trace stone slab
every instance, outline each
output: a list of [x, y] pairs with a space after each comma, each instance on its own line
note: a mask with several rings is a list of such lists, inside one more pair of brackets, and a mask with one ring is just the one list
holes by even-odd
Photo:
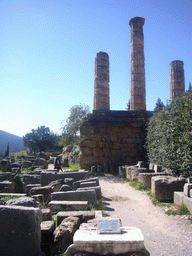
[[104, 255], [111, 254], [117, 254], [135, 252], [141, 252], [146, 253], [146, 249], [144, 245], [144, 238], [142, 233], [140, 229], [133, 227], [122, 227], [120, 234], [97, 234], [97, 228], [81, 229], [77, 230], [73, 238], [74, 245], [70, 246], [65, 253], [66, 256], [72, 255], [70, 251], [83, 252], [93, 252], [96, 254]]
[[50, 203], [49, 201], [48, 207], [50, 208], [51, 212], [68, 211], [72, 211], [85, 210], [87, 208], [88, 202], [86, 201], [51, 201]]
[[91, 204], [95, 205], [97, 202], [97, 200], [96, 191], [92, 189], [92, 190], [75, 191], [59, 192], [55, 192], [51, 194], [51, 200], [56, 201], [88, 201], [89, 204]]

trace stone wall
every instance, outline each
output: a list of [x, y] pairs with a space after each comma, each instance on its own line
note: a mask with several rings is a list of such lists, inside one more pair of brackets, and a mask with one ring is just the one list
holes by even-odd
[[142, 160], [143, 150], [144, 136], [145, 138], [144, 129], [145, 123], [149, 116], [150, 116], [154, 113], [150, 111], [93, 111], [84, 123], [81, 128], [81, 138], [82, 140], [80, 144], [81, 153], [80, 160], [80, 164], [81, 168], [89, 169], [93, 166], [102, 165], [105, 172], [113, 172], [117, 169], [118, 165], [129, 164], [136, 164], [138, 160]]

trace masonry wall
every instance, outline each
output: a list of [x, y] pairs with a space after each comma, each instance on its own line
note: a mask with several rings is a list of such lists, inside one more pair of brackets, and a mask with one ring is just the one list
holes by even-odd
[[93, 166], [101, 165], [105, 172], [113, 172], [117, 169], [118, 165], [127, 164], [136, 164], [139, 160], [143, 160], [143, 146], [145, 134], [144, 133], [144, 128], [146, 121], [154, 112], [146, 111], [141, 112], [135, 111], [94, 111], [88, 118], [84, 124], [81, 128], [81, 135], [82, 141], [80, 144], [81, 151], [80, 164], [81, 168], [89, 169]]

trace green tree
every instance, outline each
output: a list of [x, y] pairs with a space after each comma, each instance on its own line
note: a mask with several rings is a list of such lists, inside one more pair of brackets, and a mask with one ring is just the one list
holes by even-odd
[[44, 126], [41, 126], [36, 129], [37, 130], [31, 129], [33, 130], [29, 133], [28, 133], [23, 137], [24, 145], [30, 149], [30, 151], [35, 153], [38, 151], [42, 152], [43, 151], [50, 150], [53, 148], [54, 148], [58, 141], [58, 136], [51, 132], [49, 128]]
[[129, 111], [130, 111], [130, 99], [127, 104], [125, 105], [127, 105], [126, 110]]
[[179, 97], [173, 100], [169, 105], [165, 107], [160, 111], [155, 114], [150, 120], [148, 124], [147, 141], [146, 145], [149, 159], [149, 161], [163, 166], [164, 167], [169, 168], [173, 170], [176, 176], [182, 175], [186, 177], [192, 175], [192, 110], [192, 95], [190, 92], [186, 92], [186, 93]]
[[74, 105], [70, 110], [69, 109], [70, 113], [69, 117], [65, 120], [64, 121], [65, 124], [62, 129], [63, 130], [62, 137], [60, 143], [61, 145], [66, 146], [70, 144], [74, 144], [79, 143], [80, 135], [80, 127], [84, 118], [86, 118], [89, 113], [90, 113], [90, 107], [83, 104], [81, 102], [80, 105]]
[[154, 111], [157, 112], [161, 110], [164, 106], [164, 103], [160, 100], [162, 99], [158, 98], [155, 106]]

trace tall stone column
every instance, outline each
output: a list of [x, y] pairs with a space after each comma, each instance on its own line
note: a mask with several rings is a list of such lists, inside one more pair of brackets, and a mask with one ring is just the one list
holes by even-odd
[[93, 110], [108, 110], [110, 109], [109, 90], [109, 57], [107, 53], [103, 52], [98, 52], [97, 55], [95, 59], [95, 67], [94, 86], [94, 103]]
[[183, 67], [184, 65], [183, 61], [177, 60], [176, 61], [172, 61], [170, 64], [170, 97], [170, 101], [171, 101], [175, 98], [179, 96], [183, 93], [185, 92], [185, 84], [184, 75], [184, 71]]
[[131, 68], [130, 73], [131, 77], [130, 82], [130, 110], [146, 110], [146, 101], [145, 80], [145, 70], [144, 49], [144, 42], [143, 27], [145, 20], [144, 18], [138, 17], [137, 17], [130, 19], [129, 24], [131, 28]]

